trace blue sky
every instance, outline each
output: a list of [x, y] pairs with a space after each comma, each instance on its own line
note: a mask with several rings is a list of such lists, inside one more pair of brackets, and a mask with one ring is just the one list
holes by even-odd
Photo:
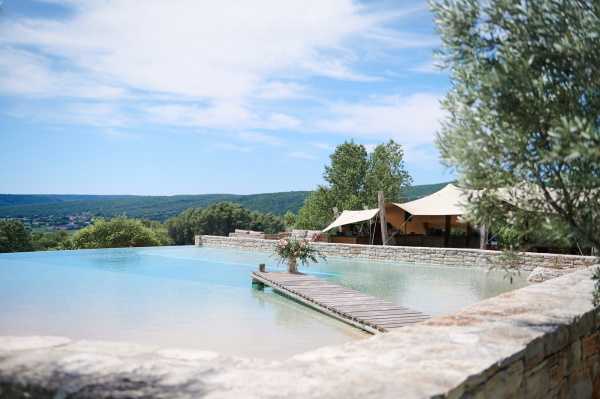
[[273, 0], [201, 2], [194, 0], [37, 0], [4, 0], [0, 17], [0, 193], [174, 194], [213, 193], [252, 193], [312, 189], [322, 182], [322, 171], [335, 145], [350, 139], [371, 147], [392, 138], [404, 146], [407, 166], [417, 185], [451, 180], [454, 176], [440, 162], [433, 141], [443, 115], [439, 103], [450, 85], [447, 74], [434, 69], [434, 50], [440, 43], [425, 1]]

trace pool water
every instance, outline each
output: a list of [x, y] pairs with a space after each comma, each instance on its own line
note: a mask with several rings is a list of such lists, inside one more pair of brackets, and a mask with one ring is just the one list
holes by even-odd
[[[252, 289], [250, 274], [261, 263], [267, 263], [267, 270], [282, 269], [270, 254], [190, 246], [165, 247], [87, 250], [0, 254], [0, 335], [55, 335], [81, 339], [117, 340], [166, 347], [202, 349], [233, 355], [278, 359], [318, 347], [366, 338], [367, 334], [268, 290]], [[447, 314], [491, 296], [526, 285], [525, 275], [518, 276], [512, 285], [500, 271], [492, 272], [479, 268], [380, 263], [331, 258], [326, 261], [300, 270], [432, 315]]]

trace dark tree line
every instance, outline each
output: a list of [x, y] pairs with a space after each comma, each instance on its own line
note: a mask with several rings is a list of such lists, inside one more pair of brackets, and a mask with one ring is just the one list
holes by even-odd
[[14, 252], [92, 248], [110, 248], [192, 244], [196, 234], [227, 235], [237, 229], [243, 229], [263, 231], [267, 233], [276, 233], [285, 229], [283, 218], [269, 213], [251, 211], [236, 204], [224, 202], [204, 208], [190, 208], [165, 223], [153, 221], [129, 218], [122, 216], [109, 219], [99, 218], [94, 220], [92, 224], [71, 235], [65, 231], [35, 232], [31, 233], [20, 220], [0, 220], [0, 252]]
[[166, 222], [167, 230], [174, 243], [180, 245], [193, 244], [195, 234], [201, 234], [220, 235], [225, 236], [237, 229], [241, 229], [263, 231], [267, 233], [275, 233], [284, 230], [285, 226], [282, 218], [273, 214], [250, 211], [237, 204], [224, 202], [216, 204], [205, 208], [192, 208], [185, 211], [176, 217], [170, 219]]

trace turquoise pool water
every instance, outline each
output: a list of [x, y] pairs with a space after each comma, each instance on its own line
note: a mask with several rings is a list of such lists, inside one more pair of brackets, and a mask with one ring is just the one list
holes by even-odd
[[[253, 253], [224, 249], [183, 246], [0, 254], [0, 335], [56, 335], [82, 339], [116, 340], [168, 347], [177, 347], [209, 350], [227, 354], [268, 358], [282, 358], [314, 348], [368, 337], [364, 333], [267, 290], [261, 291], [251, 288], [250, 273], [261, 263], [267, 263], [269, 269], [278, 268], [275, 260], [265, 253]], [[491, 272], [478, 268], [359, 262], [332, 258], [324, 262], [301, 270], [433, 315], [446, 314], [483, 299], [525, 285], [525, 275], [520, 277], [511, 285], [500, 272]]]

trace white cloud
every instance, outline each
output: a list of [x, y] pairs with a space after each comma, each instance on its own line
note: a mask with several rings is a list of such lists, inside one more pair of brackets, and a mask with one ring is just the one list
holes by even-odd
[[317, 158], [313, 155], [302, 151], [293, 151], [295, 152], [291, 152], [287, 155], [291, 158], [299, 159], [304, 160], [313, 160]]
[[6, 47], [0, 47], [0, 92], [8, 94], [41, 97], [55, 96], [102, 99], [111, 99], [123, 97], [127, 91], [118, 87], [107, 85], [101, 82], [86, 79], [81, 75], [73, 72], [58, 70], [47, 57], [28, 51]]
[[95, 127], [107, 129], [118, 128], [126, 128], [132, 126], [135, 122], [128, 114], [122, 111], [118, 105], [112, 102], [84, 101], [70, 101], [59, 105], [49, 104], [42, 104], [35, 102], [23, 104], [12, 105], [2, 110], [3, 113], [15, 118], [32, 120], [38, 122], [48, 123], [51, 125], [79, 125]]
[[267, 116], [265, 121], [260, 124], [263, 128], [268, 129], [274, 130], [279, 129], [294, 129], [300, 127], [302, 123], [300, 119], [294, 117], [286, 114], [280, 113], [273, 113]]
[[55, 122], [60, 123], [66, 123], [95, 126], [100, 127], [126, 127], [132, 124], [131, 119], [118, 108], [115, 104], [107, 102], [94, 102], [92, 103], [82, 102], [80, 103], [71, 103], [64, 108], [64, 113], [61, 112], [52, 117]]
[[273, 146], [278, 146], [284, 143], [281, 139], [268, 135], [258, 132], [243, 132], [238, 135], [240, 139], [248, 142], [252, 142], [261, 144], [265, 144]]
[[263, 116], [253, 112], [244, 104], [231, 100], [222, 100], [206, 105], [172, 104], [172, 103], [144, 106], [141, 109], [150, 121], [165, 125], [185, 127], [200, 127], [234, 129], [239, 128], [276, 130], [281, 129], [295, 129], [302, 123], [299, 119], [285, 114], [277, 113], [268, 114]]
[[140, 135], [138, 134], [119, 129], [109, 128], [111, 129], [106, 129], [101, 132], [107, 137], [113, 139], [134, 139], [140, 138]]
[[[71, 104], [69, 99], [59, 116], [30, 107], [30, 113], [39, 118], [46, 114], [50, 120], [109, 127], [150, 122], [168, 126], [248, 131], [253, 129], [302, 131], [318, 129], [333, 133], [397, 137], [410, 135], [431, 138], [439, 108], [431, 102], [434, 96], [425, 94], [402, 98], [382, 98], [370, 103], [338, 103], [326, 109], [326, 94], [318, 98], [310, 78], [317, 76], [349, 81], [370, 82], [383, 79], [376, 68], [367, 73], [357, 67], [365, 53], [386, 48], [429, 47], [437, 41], [430, 36], [399, 32], [389, 27], [395, 20], [423, 11], [424, 7], [399, 7], [377, 10], [353, 0], [274, 0], [201, 2], [194, 0], [147, 0], [142, 3], [134, 0], [43, 0], [71, 8], [67, 17], [57, 19], [16, 17], [0, 23], [0, 93], [29, 97], [73, 97], [82, 99], [81, 104]], [[323, 120], [308, 123], [306, 110], [289, 110], [274, 102], [289, 99], [318, 102]]]
[[[51, 0], [73, 9], [73, 13], [65, 19], [36, 19], [20, 18], [4, 22], [0, 28], [0, 44], [33, 46], [42, 50], [43, 54], [59, 58], [75, 73], [82, 74], [94, 81], [110, 81], [122, 88], [132, 88], [152, 92], [216, 99], [252, 96], [279, 98], [297, 95], [304, 90], [295, 83], [273, 81], [272, 76], [280, 73], [318, 75], [347, 80], [370, 81], [378, 78], [354, 71], [353, 64], [357, 59], [354, 47], [360, 40], [397, 47], [415, 47], [430, 46], [434, 43], [429, 36], [398, 32], [384, 26], [392, 20], [423, 11], [423, 7], [412, 8], [404, 7], [376, 12], [352, 0], [274, 0], [201, 2], [194, 0], [146, 0], [142, 5], [136, 0], [111, 1], [95, 0], [80, 1], [68, 0]], [[13, 66], [25, 64], [14, 59]], [[50, 68], [46, 68], [47, 73], [56, 73]]]
[[412, 48], [435, 47], [440, 46], [440, 41], [439, 37], [432, 35], [424, 35], [405, 32], [401, 32], [387, 28], [375, 27], [366, 33], [366, 38], [374, 40], [388, 47], [403, 48]]
[[440, 96], [427, 93], [418, 93], [404, 97], [395, 97], [375, 98], [368, 102], [354, 104], [350, 103], [336, 104], [332, 105], [329, 110], [331, 117], [317, 121], [314, 128], [322, 131], [354, 135], [358, 137], [376, 137], [382, 139], [393, 138], [404, 144], [416, 144], [432, 142], [444, 114], [440, 106]]
[[416, 66], [416, 67], [410, 69], [410, 71], [425, 74], [439, 74], [443, 73], [443, 72], [438, 65], [438, 62], [434, 60], [430, 60], [429, 62], [426, 62]]
[[151, 121], [162, 124], [167, 125], [189, 127], [232, 128], [246, 124], [254, 118], [251, 112], [243, 105], [233, 101], [221, 101], [205, 106], [173, 104], [168, 104], [147, 106], [142, 108], [146, 115]]
[[335, 146], [327, 143], [317, 142], [313, 142], [309, 144], [318, 149], [323, 150], [331, 151], [335, 149]]
[[220, 150], [236, 152], [248, 153], [253, 151], [253, 148], [248, 146], [239, 145], [231, 143], [215, 143], [212, 147], [215, 149]]
[[298, 0], [294, 1], [260, 0], [249, 2], [225, 1], [215, 2], [146, 0], [142, 7], [138, 1], [112, 1], [90, 0], [85, 2], [63, 2], [74, 8], [74, 15], [64, 20], [32, 19], [19, 19], [3, 23], [0, 42], [5, 44], [35, 46], [41, 48], [45, 54], [64, 59], [68, 65], [127, 87], [150, 91], [216, 99], [243, 97], [259, 90], [271, 74], [283, 71], [305, 69], [311, 73], [345, 79], [367, 79], [362, 75], [354, 72], [337, 57], [346, 41], [354, 36], [365, 34], [380, 23], [375, 14], [367, 13], [352, 0]]
[[274, 82], [268, 82], [258, 87], [255, 93], [255, 97], [262, 99], [272, 100], [287, 99], [304, 98], [308, 96], [307, 89], [306, 87], [298, 83], [290, 82], [272, 81]]

